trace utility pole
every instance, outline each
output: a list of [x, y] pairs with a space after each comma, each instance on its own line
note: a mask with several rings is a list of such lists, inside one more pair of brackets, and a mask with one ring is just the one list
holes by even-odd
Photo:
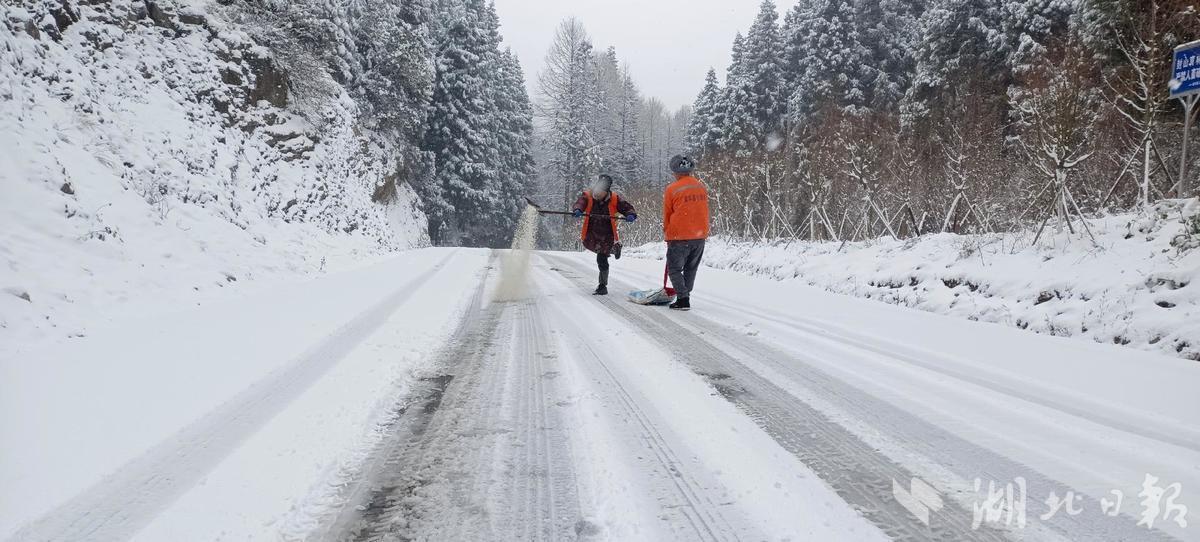
[[1191, 122], [1197, 101], [1200, 100], [1200, 95], [1196, 94], [1193, 94], [1179, 98], [1184, 106], [1184, 114], [1185, 116], [1182, 142], [1180, 170], [1179, 177], [1177, 181], [1176, 190], [1177, 197], [1181, 198], [1186, 197], [1191, 192], [1188, 180], [1187, 167], [1188, 169], [1188, 156], [1189, 138], [1191, 130]]

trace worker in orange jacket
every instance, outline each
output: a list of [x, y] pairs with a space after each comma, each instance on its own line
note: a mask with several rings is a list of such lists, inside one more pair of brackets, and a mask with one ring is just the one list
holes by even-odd
[[634, 222], [637, 217], [634, 207], [612, 190], [612, 176], [600, 174], [590, 190], [585, 190], [573, 206], [573, 214], [578, 218], [583, 218], [581, 233], [581, 240], [584, 247], [595, 253], [599, 272], [599, 286], [594, 290], [593, 295], [607, 295], [607, 285], [609, 274], [609, 263], [608, 258], [612, 255], [619, 259], [621, 254], [621, 245], [619, 239], [618, 220], [622, 219], [628, 222]]
[[676, 301], [670, 305], [670, 309], [686, 311], [691, 309], [691, 296], [709, 232], [709, 220], [708, 195], [706, 186], [692, 175], [696, 164], [689, 156], [677, 155], [670, 160], [670, 168], [676, 179], [664, 191], [663, 221], [665, 238], [668, 246], [666, 259], [669, 277], [677, 295]]

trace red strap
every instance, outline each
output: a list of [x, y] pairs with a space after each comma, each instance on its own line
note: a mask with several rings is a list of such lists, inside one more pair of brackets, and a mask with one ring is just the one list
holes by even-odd
[[664, 276], [663, 287], [667, 295], [672, 296], [676, 295], [675, 290], [667, 285], [669, 276], [669, 263], [665, 262], [664, 269]]

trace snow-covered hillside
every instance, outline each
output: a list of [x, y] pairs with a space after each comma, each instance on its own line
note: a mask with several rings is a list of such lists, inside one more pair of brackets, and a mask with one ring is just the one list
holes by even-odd
[[[979, 235], [938, 234], [900, 241], [885, 239], [860, 243], [812, 242], [740, 243], [711, 239], [705, 253], [705, 265], [783, 280], [797, 280], [830, 291], [976, 320], [999, 323], [1050, 335], [1083, 337], [1200, 361], [1200, 223], [1200, 203], [1193, 199], [1163, 201], [1147, 212], [1109, 216], [1087, 222], [1097, 241], [1094, 245], [1085, 234], [1054, 233], [1050, 228], [1037, 245], [1032, 245], [1033, 232]], [[628, 253], [636, 256], [661, 258], [666, 247], [654, 243]]]
[[265, 47], [224, 16], [228, 8], [202, 1], [159, 2], [30, 0], [0, 6], [0, 258], [0, 353], [8, 353], [40, 337], [82, 336], [98, 318], [183, 302], [196, 292], [226, 287], [237, 282], [309, 273], [375, 253], [428, 244], [426, 224], [413, 191], [397, 178], [399, 155], [390, 139], [361, 126], [356, 103], [339, 85], [318, 110], [293, 103], [289, 74]]

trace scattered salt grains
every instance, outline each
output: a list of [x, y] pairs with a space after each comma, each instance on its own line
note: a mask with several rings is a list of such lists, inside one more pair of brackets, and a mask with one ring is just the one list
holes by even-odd
[[524, 299], [527, 294], [531, 252], [536, 246], [537, 240], [539, 215], [537, 209], [528, 205], [523, 212], [515, 231], [511, 249], [504, 254], [501, 261], [501, 274], [494, 295], [494, 301], [514, 301]]

